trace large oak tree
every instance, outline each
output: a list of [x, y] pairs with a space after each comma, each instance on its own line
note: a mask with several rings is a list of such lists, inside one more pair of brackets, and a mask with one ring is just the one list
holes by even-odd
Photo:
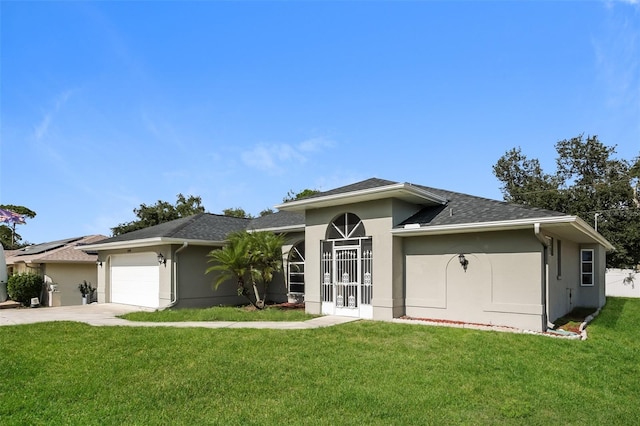
[[187, 198], [182, 194], [178, 194], [175, 206], [165, 201], [158, 200], [157, 203], [149, 206], [142, 204], [137, 208], [133, 210], [138, 219], [130, 222], [122, 223], [111, 229], [114, 236], [166, 222], [199, 213], [204, 213], [205, 209], [202, 205], [201, 197], [197, 196], [190, 196]]
[[580, 136], [559, 141], [555, 146], [557, 154], [555, 172], [550, 174], [543, 171], [537, 158], [530, 159], [517, 147], [506, 152], [493, 167], [494, 174], [502, 183], [502, 190], [505, 201], [553, 210], [579, 216], [593, 226], [617, 248], [607, 256], [607, 267], [636, 267], [640, 262], [640, 204], [638, 200], [640, 169], [640, 155], [632, 160], [618, 159], [614, 157], [616, 152], [615, 147], [606, 146], [595, 136]]

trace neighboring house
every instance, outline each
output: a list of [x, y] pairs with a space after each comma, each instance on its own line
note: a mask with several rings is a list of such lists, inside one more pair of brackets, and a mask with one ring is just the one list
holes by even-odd
[[[7, 251], [6, 263], [9, 275], [20, 273], [34, 273], [42, 276], [48, 285], [55, 284], [57, 291], [56, 302], [63, 306], [72, 305], [80, 305], [82, 301], [82, 296], [78, 288], [79, 284], [86, 281], [95, 287], [97, 283], [97, 270], [96, 265], [97, 253], [84, 249], [84, 245], [95, 243], [108, 237], [101, 235], [91, 235], [80, 237], [72, 238], [28, 246], [17, 250]], [[48, 304], [47, 292], [43, 292], [41, 299], [41, 304]]]
[[283, 248], [285, 271], [270, 288], [270, 298], [275, 301], [303, 299], [309, 313], [344, 315], [370, 319], [388, 320], [402, 316], [509, 326], [533, 330], [545, 330], [548, 324], [578, 306], [599, 307], [605, 304], [605, 258], [612, 245], [580, 218], [547, 210], [525, 207], [449, 191], [375, 178], [278, 205], [279, 213], [252, 220], [202, 214], [114, 237], [88, 247], [98, 251], [103, 267], [98, 270], [99, 301], [125, 303], [162, 308], [168, 306], [206, 306], [241, 303], [232, 282], [215, 292], [210, 289], [215, 277], [203, 275], [207, 265], [206, 254], [213, 248], [222, 246], [229, 232], [245, 229], [285, 232], [289, 243]]

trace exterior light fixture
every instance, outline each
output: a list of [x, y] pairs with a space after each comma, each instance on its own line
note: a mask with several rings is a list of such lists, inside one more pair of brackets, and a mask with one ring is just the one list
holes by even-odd
[[96, 263], [97, 266], [102, 267], [103, 262], [101, 260], [97, 260]]
[[159, 264], [167, 265], [166, 264], [166, 260], [162, 253], [158, 253], [157, 259]]
[[458, 255], [459, 261], [465, 272], [467, 271], [467, 269], [469, 262], [465, 257], [466, 256], [462, 253], [461, 253]]

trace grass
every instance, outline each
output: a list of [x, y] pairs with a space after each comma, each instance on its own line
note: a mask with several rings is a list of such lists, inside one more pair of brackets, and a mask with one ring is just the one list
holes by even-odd
[[217, 424], [221, 425], [270, 424], [435, 424], [575, 424], [639, 424], [638, 396], [640, 392], [640, 300], [609, 299], [606, 307], [589, 327], [588, 341], [561, 340], [538, 336], [365, 321], [334, 327], [309, 330], [200, 329], [129, 327], [98, 327], [66, 322], [0, 327], [0, 417], [2, 425], [25, 424]]
[[303, 309], [294, 309], [278, 306], [270, 306], [262, 310], [258, 310], [251, 307], [215, 307], [203, 309], [173, 309], [150, 312], [137, 312], [129, 313], [119, 317], [133, 321], [158, 322], [208, 321], [305, 321], [318, 316], [305, 313]]

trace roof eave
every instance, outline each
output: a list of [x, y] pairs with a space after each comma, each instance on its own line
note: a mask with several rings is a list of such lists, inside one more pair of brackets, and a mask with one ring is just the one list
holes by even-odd
[[261, 228], [259, 227], [246, 229], [249, 232], [264, 231], [276, 233], [297, 232], [305, 232], [305, 225], [294, 225], [292, 226], [270, 227]]
[[221, 246], [225, 244], [225, 241], [209, 240], [186, 239], [162, 237], [153, 237], [155, 238], [137, 239], [138, 240], [120, 241], [100, 244], [100, 243], [81, 246], [83, 250], [96, 250], [100, 251], [105, 250], [109, 250], [135, 248], [157, 246], [171, 244], [184, 244], [185, 242], [189, 245], [202, 246]]
[[429, 205], [443, 205], [447, 203], [447, 199], [408, 183], [400, 183], [396, 184], [325, 196], [315, 197], [286, 202], [275, 206], [278, 210], [291, 211], [303, 211], [309, 209], [333, 206], [368, 201], [377, 200], [383, 198], [397, 198], [418, 204]]
[[553, 217], [533, 218], [502, 221], [480, 222], [434, 226], [415, 224], [409, 224], [402, 228], [392, 229], [391, 233], [396, 236], [403, 237], [408, 237], [428, 235], [437, 235], [456, 234], [474, 232], [485, 232], [511, 230], [524, 229], [528, 229], [536, 224], [547, 225], [547, 229], [554, 230], [552, 225], [561, 226], [570, 226], [585, 235], [591, 240], [603, 246], [606, 250], [610, 251], [616, 249], [613, 245], [583, 220], [576, 216], [555, 216]]

